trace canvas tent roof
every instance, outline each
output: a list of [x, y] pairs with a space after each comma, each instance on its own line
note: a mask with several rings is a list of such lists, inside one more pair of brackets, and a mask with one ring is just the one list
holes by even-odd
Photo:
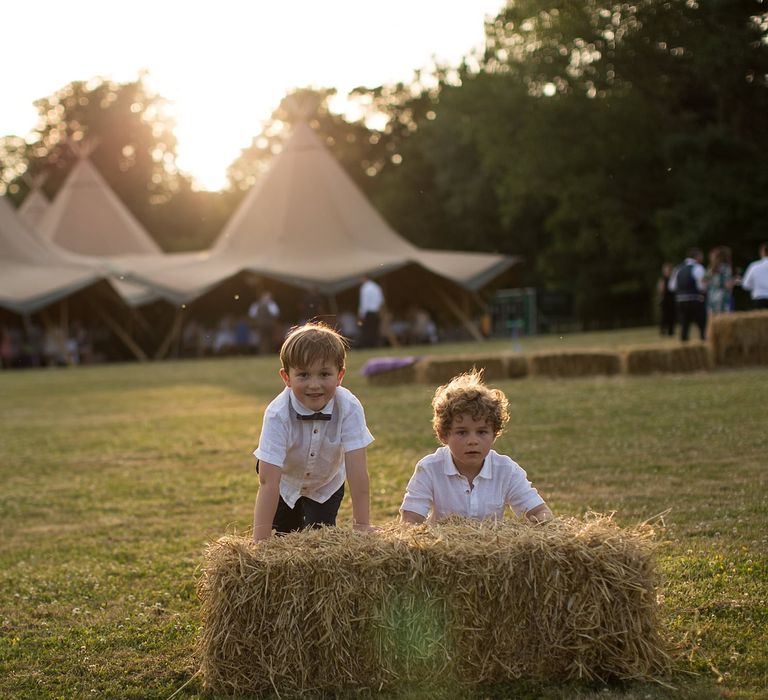
[[[204, 293], [215, 285], [236, 274], [243, 267], [238, 262], [229, 258], [225, 260], [212, 260], [209, 250], [196, 252], [164, 253], [153, 255], [134, 255], [112, 256], [94, 259], [110, 272], [110, 282], [126, 303], [132, 306], [139, 306], [159, 299], [163, 299], [173, 304], [186, 302]], [[188, 286], [195, 291], [191, 294], [181, 291]]]
[[18, 216], [25, 225], [32, 229], [37, 229], [42, 218], [50, 207], [50, 203], [39, 187], [33, 187], [29, 192], [16, 212]]
[[98, 281], [104, 277], [95, 267], [79, 263], [63, 253], [48, 245], [22, 223], [12, 205], [4, 198], [0, 198], [0, 306], [20, 314], [32, 313], [52, 303], [68, 296]]
[[[138, 265], [147, 270], [167, 268], [186, 260], [189, 254], [166, 255], [131, 213], [88, 159], [83, 155], [74, 167], [52, 203], [46, 204], [46, 210], [36, 225], [29, 224], [27, 228], [39, 232], [47, 246], [68, 254], [80, 264], [93, 267], [108, 276], [111, 285], [129, 306], [139, 306], [163, 298], [156, 290], [128, 279], [123, 271]], [[44, 197], [34, 188], [17, 213], [35, 193]]]
[[243, 269], [298, 286], [316, 286], [321, 292], [333, 294], [357, 285], [362, 274], [378, 276], [414, 263], [469, 290], [477, 289], [516, 262], [513, 257], [486, 253], [467, 253], [418, 249], [390, 227], [308, 126], [302, 123], [297, 125], [291, 137], [261, 182], [250, 190], [222, 231], [210, 253], [198, 261], [168, 269], [149, 270], [140, 260], [132, 268], [135, 278], [160, 288], [168, 298], [178, 302], [189, 301], [207, 292], [220, 282]]
[[87, 158], [83, 157], [77, 163], [39, 223], [37, 229], [42, 235], [63, 248], [83, 255], [98, 256], [108, 256], [134, 254], [162, 254], [161, 249], [112, 190], [100, 174]]

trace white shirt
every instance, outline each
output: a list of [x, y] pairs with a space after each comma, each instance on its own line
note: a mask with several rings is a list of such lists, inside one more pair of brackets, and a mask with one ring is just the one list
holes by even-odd
[[265, 303], [268, 311], [271, 316], [275, 318], [279, 317], [279, 308], [277, 304], [273, 299], [268, 299], [270, 300], [254, 301], [249, 308], [248, 316], [255, 319], [258, 315], [260, 304]]
[[384, 303], [384, 299], [383, 292], [380, 286], [372, 280], [367, 280], [360, 286], [359, 297], [359, 307], [358, 312], [361, 317], [366, 315], [369, 312], [378, 313], [381, 309]]
[[759, 260], [753, 262], [748, 266], [746, 271], [742, 280], [742, 287], [751, 292], [751, 296], [753, 300], [760, 299], [768, 299], [768, 257], [764, 257]]
[[427, 517], [430, 522], [439, 521], [453, 514], [480, 520], [490, 518], [502, 519], [505, 505], [509, 505], [518, 516], [545, 502], [528, 480], [525, 471], [509, 457], [491, 450], [485, 460], [482, 469], [473, 480], [474, 486], [470, 488], [469, 482], [455, 467], [448, 447], [444, 446], [419, 461], [407, 487], [406, 492], [400, 511], [406, 510]]
[[305, 496], [320, 503], [327, 501], [344, 483], [346, 477], [344, 453], [368, 446], [374, 439], [367, 427], [362, 406], [357, 398], [343, 386], [337, 388], [333, 399], [322, 409], [322, 413], [331, 413], [332, 417], [329, 421], [297, 419], [296, 413], [307, 415], [315, 412], [299, 403], [287, 386], [266, 408], [258, 447], [254, 452], [256, 458], [282, 468], [280, 494], [289, 507], [293, 507], [300, 496]]

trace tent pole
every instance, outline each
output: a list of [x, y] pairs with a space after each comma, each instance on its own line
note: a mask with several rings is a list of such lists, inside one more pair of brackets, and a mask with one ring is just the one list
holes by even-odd
[[479, 311], [483, 312], [487, 310], [487, 305], [483, 299], [479, 292], [475, 291], [471, 295], [471, 299], [475, 302]]
[[91, 306], [97, 314], [134, 355], [140, 362], [149, 360], [146, 354], [141, 348], [117, 322], [99, 306], [92, 301], [89, 301]]
[[151, 327], [147, 320], [144, 317], [142, 313], [138, 308], [134, 307], [130, 307], [130, 312], [132, 317], [142, 329], [146, 332], [151, 333]]
[[153, 359], [158, 360], [163, 359], [167, 354], [173, 341], [180, 333], [182, 324], [183, 312], [181, 308], [177, 307], [172, 325], [155, 354]]
[[462, 324], [476, 341], [484, 341], [485, 339], [470, 318], [465, 314], [457, 303], [440, 287], [436, 284], [432, 285], [436, 293], [454, 315]]

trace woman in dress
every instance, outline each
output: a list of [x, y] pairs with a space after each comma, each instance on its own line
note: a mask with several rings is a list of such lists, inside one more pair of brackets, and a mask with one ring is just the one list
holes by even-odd
[[731, 249], [726, 246], [717, 246], [709, 251], [709, 264], [706, 277], [707, 287], [707, 308], [709, 314], [729, 313], [732, 309], [732, 293], [734, 282], [731, 264]]

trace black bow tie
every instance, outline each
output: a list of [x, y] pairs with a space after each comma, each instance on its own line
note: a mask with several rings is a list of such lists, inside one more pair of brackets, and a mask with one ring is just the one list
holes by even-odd
[[316, 413], [305, 415], [297, 413], [296, 415], [297, 419], [302, 420], [313, 420], [330, 421], [332, 416], [328, 414], [320, 412], [314, 412]]

